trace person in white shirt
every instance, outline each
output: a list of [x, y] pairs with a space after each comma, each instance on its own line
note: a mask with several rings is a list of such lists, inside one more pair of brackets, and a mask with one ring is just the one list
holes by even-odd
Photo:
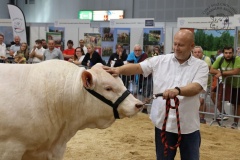
[[85, 55], [87, 52], [87, 47], [83, 44], [85, 44], [85, 41], [82, 39], [80, 39], [79, 43], [81, 48], [83, 49]]
[[6, 57], [7, 59], [6, 54], [6, 44], [2, 41], [4, 41], [4, 35], [2, 34], [0, 34], [0, 59], [1, 61], [5, 61]]
[[29, 55], [30, 59], [30, 61], [29, 59], [30, 63], [38, 63], [42, 61], [42, 56], [45, 50], [42, 46], [42, 40], [39, 39], [35, 41], [35, 44]]
[[[174, 49], [174, 53], [170, 54], [155, 56], [147, 59], [141, 63], [124, 65], [116, 68], [104, 66], [103, 67], [106, 71], [115, 76], [120, 74], [124, 75], [143, 74], [145, 77], [152, 73], [153, 79], [153, 94], [163, 93], [163, 98], [157, 98], [153, 100], [150, 117], [155, 126], [155, 139], [157, 160], [174, 160], [176, 153], [178, 144], [179, 144], [181, 159], [184, 160], [199, 160], [199, 151], [201, 139], [200, 133], [199, 110], [200, 103], [199, 100], [199, 93], [203, 90], [207, 91], [208, 68], [207, 64], [203, 61], [192, 56], [191, 52], [194, 47], [194, 34], [190, 30], [182, 29], [177, 32], [174, 37], [174, 41], [173, 45]], [[172, 99], [177, 97], [179, 100], [179, 108], [178, 106], [179, 115], [175, 109], [170, 109], [168, 116], [165, 116], [166, 112], [166, 101], [170, 98], [172, 106]]]
[[9, 56], [10, 54], [10, 56], [14, 56], [14, 53], [20, 50], [21, 42], [21, 38], [19, 36], [15, 36], [14, 38], [14, 42], [15, 44], [10, 46]]
[[80, 47], [78, 47], [75, 49], [74, 58], [70, 58], [68, 61], [73, 63], [77, 65], [81, 65], [83, 58], [84, 60], [85, 55], [83, 49]]

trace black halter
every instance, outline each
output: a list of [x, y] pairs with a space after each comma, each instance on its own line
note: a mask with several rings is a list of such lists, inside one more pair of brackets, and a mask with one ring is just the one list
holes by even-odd
[[117, 99], [115, 103], [111, 103], [113, 102], [107, 99], [103, 96], [93, 90], [88, 89], [84, 87], [87, 91], [97, 98], [99, 99], [113, 108], [113, 111], [115, 119], [119, 119], [120, 118], [118, 113], [117, 109], [119, 105], [130, 93], [130, 92], [131, 91], [127, 90]]

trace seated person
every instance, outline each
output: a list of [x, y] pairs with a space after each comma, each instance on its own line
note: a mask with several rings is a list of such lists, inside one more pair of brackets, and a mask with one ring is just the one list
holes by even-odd
[[14, 62], [17, 63], [26, 63], [27, 60], [29, 56], [28, 50], [28, 46], [27, 43], [23, 42], [22, 44], [21, 42], [20, 50], [18, 50], [18, 51], [14, 53]]
[[95, 51], [93, 44], [87, 44], [87, 47], [86, 45], [88, 53], [86, 54], [82, 62], [82, 65], [89, 67], [91, 67], [95, 65], [97, 63], [102, 63], [103, 65], [103, 61], [101, 57], [98, 52]]
[[75, 50], [74, 58], [72, 59], [71, 57], [68, 61], [73, 63], [77, 65], [81, 65], [82, 61], [83, 60], [85, 56], [84, 51], [81, 47], [77, 47]]
[[126, 52], [123, 51], [123, 45], [121, 44], [117, 44], [116, 47], [116, 53], [111, 54], [111, 55], [108, 61], [107, 65], [110, 66], [116, 67], [124, 65], [124, 60], [125, 62], [128, 56], [126, 53]]
[[68, 48], [63, 51], [63, 54], [64, 60], [68, 61], [69, 59], [74, 57], [75, 49], [73, 47], [73, 41], [72, 40], [68, 40], [67, 45]]

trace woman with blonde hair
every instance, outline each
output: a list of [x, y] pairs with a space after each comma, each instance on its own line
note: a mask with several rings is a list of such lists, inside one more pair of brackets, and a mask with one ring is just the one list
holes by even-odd
[[26, 42], [22, 42], [24, 43], [21, 43], [20, 47], [20, 51], [19, 49], [18, 51], [14, 53], [14, 59], [15, 63], [18, 63], [25, 64], [28, 59], [29, 55], [28, 48], [28, 44]]
[[88, 67], [92, 67], [93, 66], [97, 63], [103, 63], [103, 61], [101, 57], [98, 52], [95, 51], [94, 48], [93, 44], [87, 44], [87, 53], [84, 58], [81, 64]]

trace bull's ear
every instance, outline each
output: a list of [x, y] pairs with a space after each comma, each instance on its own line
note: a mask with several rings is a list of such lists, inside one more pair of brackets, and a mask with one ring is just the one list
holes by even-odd
[[82, 82], [84, 87], [88, 89], [92, 89], [94, 85], [93, 84], [93, 77], [91, 73], [87, 71], [83, 71], [82, 76]]

